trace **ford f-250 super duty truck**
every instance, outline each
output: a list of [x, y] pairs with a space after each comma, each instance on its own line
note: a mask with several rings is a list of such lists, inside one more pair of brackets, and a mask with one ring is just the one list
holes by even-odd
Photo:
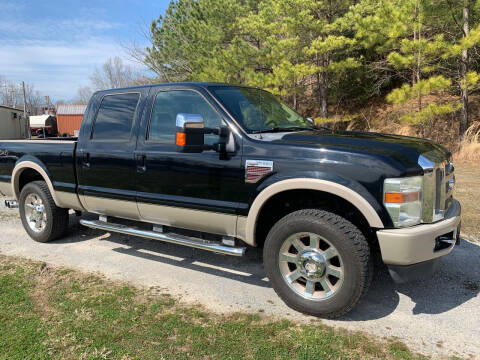
[[455, 179], [449, 152], [432, 142], [416, 138], [372, 133], [335, 131], [315, 128], [310, 120], [303, 118], [267, 92], [259, 89], [210, 83], [176, 83], [100, 91], [94, 94], [86, 110], [78, 139], [0, 141], [0, 191], [8, 197], [7, 206], [18, 207], [25, 230], [35, 241], [48, 242], [66, 234], [70, 209], [99, 214], [99, 220], [79, 220], [87, 227], [171, 242], [224, 254], [240, 256], [245, 252], [244, 244], [263, 247], [263, 261], [271, 285], [288, 306], [305, 313], [325, 317], [336, 317], [352, 309], [366, 291], [372, 277], [372, 259], [378, 255], [388, 267], [395, 281], [404, 281], [432, 273], [440, 257], [449, 253], [459, 238], [461, 205], [451, 197]]

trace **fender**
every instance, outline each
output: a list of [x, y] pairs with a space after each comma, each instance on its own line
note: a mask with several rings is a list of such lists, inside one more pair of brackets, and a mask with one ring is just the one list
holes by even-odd
[[83, 207], [80, 202], [77, 194], [70, 194], [61, 192], [57, 193], [54, 188], [48, 169], [36, 158], [31, 156], [25, 156], [17, 161], [13, 170], [11, 180], [12, 193], [15, 199], [19, 200], [20, 193], [19, 184], [20, 176], [23, 171], [27, 169], [32, 169], [38, 172], [46, 183], [56, 205], [63, 208], [71, 208], [77, 210], [83, 210]]
[[32, 169], [38, 172], [42, 177], [46, 183], [52, 196], [54, 200], [56, 205], [58, 206], [58, 201], [50, 176], [47, 169], [40, 163], [38, 159], [28, 156], [18, 160], [13, 170], [11, 180], [12, 192], [14, 195], [15, 199], [19, 199], [20, 192], [19, 185], [20, 176], [23, 171], [27, 169]]
[[[244, 235], [245, 242], [251, 245], [255, 246], [255, 231], [258, 216], [264, 204], [274, 195], [284, 191], [293, 190], [315, 190], [330, 193], [340, 197], [349, 202], [359, 210], [372, 228], [384, 228], [384, 225], [379, 215], [370, 202], [351, 187], [357, 188], [362, 186], [358, 184], [348, 187], [337, 182], [315, 178], [292, 178], [278, 181], [263, 188], [255, 199], [252, 204], [244, 225], [244, 229], [245, 233], [239, 235]], [[371, 195], [369, 201], [375, 201]], [[240, 223], [239, 230], [243, 227]], [[364, 191], [369, 194], [365, 188]]]

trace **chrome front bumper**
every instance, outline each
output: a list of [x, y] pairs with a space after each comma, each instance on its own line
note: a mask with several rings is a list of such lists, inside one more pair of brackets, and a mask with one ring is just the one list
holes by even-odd
[[406, 266], [424, 262], [438, 258], [451, 252], [459, 235], [459, 227], [461, 219], [461, 207], [459, 201], [453, 200], [443, 220], [430, 224], [423, 224], [407, 228], [397, 229], [381, 230], [377, 231], [377, 236], [379, 243], [383, 262], [388, 265], [395, 265]]

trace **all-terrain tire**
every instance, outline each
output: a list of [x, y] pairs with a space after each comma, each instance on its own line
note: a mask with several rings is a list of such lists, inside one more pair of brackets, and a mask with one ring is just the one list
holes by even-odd
[[[276, 223], [268, 233], [263, 250], [265, 271], [276, 293], [289, 307], [302, 313], [325, 318], [336, 318], [352, 310], [366, 292], [372, 279], [373, 267], [369, 245], [361, 231], [350, 222], [338, 215], [327, 211], [316, 209], [304, 209], [288, 214]], [[285, 242], [300, 233], [315, 234], [326, 240], [336, 251], [341, 260], [343, 273], [341, 286], [331, 295], [320, 298], [313, 298], [311, 294], [301, 294], [289, 285], [290, 279], [282, 274], [280, 261], [280, 253], [285, 247]], [[288, 264], [289, 268], [285, 271], [296, 271], [295, 265]], [[299, 278], [297, 287], [302, 285], [302, 280], [306, 282], [307, 278]], [[324, 291], [321, 285], [320, 294]], [[315, 295], [317, 290], [317, 285], [315, 285]]]
[[[35, 241], [44, 243], [63, 237], [68, 229], [69, 216], [68, 209], [61, 208], [56, 205], [47, 185], [44, 181], [34, 181], [24, 186], [20, 194], [19, 201], [19, 210], [22, 223], [29, 236]], [[26, 200], [30, 194], [39, 197], [43, 206], [46, 220], [42, 230], [33, 231], [26, 216]]]

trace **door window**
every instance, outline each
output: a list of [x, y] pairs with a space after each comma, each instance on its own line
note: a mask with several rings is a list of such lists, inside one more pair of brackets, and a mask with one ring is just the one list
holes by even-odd
[[124, 94], [106, 95], [102, 100], [101, 104], [96, 117], [92, 135], [92, 139], [99, 140], [124, 140], [129, 139], [136, 109], [140, 95], [139, 93], [126, 93]]
[[[220, 116], [217, 113], [206, 101], [201, 95], [194, 91], [188, 90], [176, 90], [172, 91], [161, 91], [157, 94], [152, 111], [148, 136], [147, 140], [157, 141], [174, 144], [176, 128], [176, 117], [178, 113], [200, 114], [203, 118], [206, 127], [219, 127], [222, 123]], [[218, 136], [210, 134], [205, 136], [205, 144], [212, 144], [218, 141]]]

